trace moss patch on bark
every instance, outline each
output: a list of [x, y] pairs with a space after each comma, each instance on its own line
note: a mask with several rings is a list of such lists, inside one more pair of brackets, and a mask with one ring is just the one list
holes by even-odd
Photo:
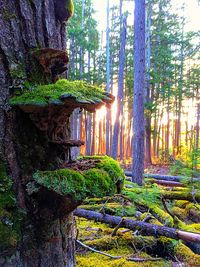
[[[99, 161], [97, 162], [96, 167], [81, 172], [70, 169], [60, 169], [53, 171], [38, 171], [33, 175], [33, 179], [39, 184], [46, 188], [55, 192], [63, 196], [71, 197], [75, 201], [81, 201], [87, 197], [102, 197], [108, 195], [112, 195], [118, 192], [120, 187], [122, 187], [123, 183], [124, 175], [122, 170], [117, 162], [109, 157], [105, 156], [106, 157], [99, 157]], [[96, 159], [96, 157], [93, 158]]]
[[110, 100], [105, 91], [97, 86], [91, 85], [85, 82], [81, 81], [69, 81], [65, 79], [60, 79], [54, 84], [43, 85], [39, 85], [31, 90], [26, 90], [20, 95], [13, 96], [10, 100], [10, 105], [38, 105], [47, 106], [50, 104], [58, 104], [63, 105], [62, 99], [67, 98], [73, 98], [77, 102], [88, 104], [93, 104], [101, 102], [105, 100]]

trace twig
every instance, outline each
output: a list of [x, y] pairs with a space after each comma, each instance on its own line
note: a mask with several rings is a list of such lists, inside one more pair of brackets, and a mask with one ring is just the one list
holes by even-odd
[[163, 197], [161, 198], [164, 208], [169, 215], [174, 219], [175, 217], [175, 215], [169, 210], [167, 206], [164, 198]]
[[159, 261], [163, 259], [161, 258], [130, 258], [132, 257], [128, 258], [125, 260], [130, 261], [140, 262], [155, 261]]
[[196, 193], [195, 190], [194, 185], [192, 188], [192, 192], [191, 192], [193, 200], [195, 204], [198, 204], [197, 200], [196, 202], [195, 193]]
[[[107, 253], [102, 252], [95, 249], [83, 243], [79, 240], [76, 240], [77, 243], [83, 247], [89, 250], [94, 252], [108, 257], [114, 259], [120, 259], [124, 257], [122, 256], [114, 256]], [[129, 257], [125, 259], [128, 261], [142, 262], [151, 261], [158, 261], [163, 259], [159, 258], [135, 258]]]
[[117, 232], [121, 226], [124, 220], [123, 218], [122, 218], [118, 225], [115, 227], [111, 235], [112, 237], [116, 236]]
[[131, 203], [134, 202], [132, 200], [125, 196], [121, 194], [115, 194], [114, 196], [123, 198], [125, 200]]
[[119, 259], [123, 257], [121, 256], [115, 256], [102, 252], [95, 249], [86, 245], [79, 240], [76, 240], [77, 243], [83, 247], [88, 249], [89, 250], [102, 255], [109, 257], [113, 259]]

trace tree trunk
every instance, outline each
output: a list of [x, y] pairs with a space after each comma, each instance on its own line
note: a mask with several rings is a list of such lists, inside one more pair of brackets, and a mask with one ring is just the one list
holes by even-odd
[[126, 36], [127, 21], [127, 17], [120, 15], [123, 17], [121, 18], [122, 24], [122, 29], [120, 37], [120, 42], [119, 61], [119, 67], [118, 82], [118, 86], [117, 105], [117, 110], [113, 134], [112, 147], [111, 156], [115, 159], [117, 159], [118, 155], [119, 134], [120, 128], [120, 116], [123, 116], [123, 110], [124, 90], [124, 76], [125, 56]]
[[[66, 50], [65, 21], [69, 16], [68, 11], [62, 1], [46, 0], [41, 1], [37, 0], [28, 1], [22, 0], [6, 0], [0, 2], [0, 75], [1, 79], [0, 92], [0, 160], [5, 163], [8, 175], [13, 179], [18, 207], [22, 210], [24, 215], [21, 224], [21, 236], [17, 247], [10, 252], [6, 259], [1, 259], [2, 266], [25, 266], [32, 267], [55, 266], [59, 267], [68, 266], [75, 266], [74, 249], [74, 221], [71, 213], [66, 214], [59, 218], [55, 216], [55, 212], [50, 207], [43, 208], [38, 206], [37, 200], [30, 197], [25, 189], [27, 184], [31, 179], [33, 173], [37, 170], [48, 170], [52, 165], [56, 166], [56, 151], [52, 144], [48, 142], [47, 134], [39, 130], [30, 119], [28, 115], [19, 110], [10, 107], [8, 101], [9, 97], [15, 93], [19, 93], [21, 86], [27, 82], [34, 84], [52, 82], [53, 78], [52, 75], [45, 73], [44, 70], [33, 56], [33, 52], [41, 48], [52, 48], [62, 50]], [[1, 250], [1, 257], [5, 256]], [[65, 18], [60, 18], [62, 14]]]
[[135, 0], [134, 24], [134, 93], [133, 114], [134, 124], [133, 129], [134, 133], [133, 142], [133, 181], [141, 185], [143, 181], [144, 163], [144, 131], [145, 133], [144, 124], [144, 97], [145, 75], [145, 0]]
[[92, 141], [91, 154], [94, 155], [95, 155], [96, 147], [96, 115], [95, 111], [92, 115]]
[[146, 32], [147, 38], [147, 53], [146, 51], [147, 57], [147, 68], [146, 87], [146, 102], [147, 106], [146, 108], [147, 110], [145, 118], [145, 162], [147, 165], [151, 165], [152, 164], [151, 157], [151, 109], [150, 105], [152, 104], [151, 94], [150, 83], [150, 79], [151, 59], [151, 24], [152, 8], [150, 0], [148, 3], [148, 7], [147, 26], [147, 34]]

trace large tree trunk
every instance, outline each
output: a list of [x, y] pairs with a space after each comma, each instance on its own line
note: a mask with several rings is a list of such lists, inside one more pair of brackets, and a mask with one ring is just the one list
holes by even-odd
[[[51, 75], [47, 75], [31, 53], [41, 48], [52, 48], [62, 50], [66, 50], [65, 22], [60, 21], [63, 19], [67, 20], [69, 16], [66, 11], [64, 2], [52, 0], [34, 0], [30, 1], [22, 0], [5, 0], [0, 2], [0, 82], [0, 160], [4, 162], [7, 168], [8, 175], [13, 179], [16, 195], [18, 207], [23, 210], [24, 216], [21, 226], [21, 236], [17, 248], [8, 255], [9, 260], [1, 259], [2, 266], [25, 266], [30, 267], [55, 266], [59, 267], [64, 266], [75, 266], [74, 251], [74, 221], [71, 212], [59, 218], [55, 216], [55, 212], [49, 207], [42, 208], [38, 206], [37, 200], [29, 197], [24, 187], [31, 178], [34, 171], [39, 170], [48, 170], [52, 165], [56, 166], [56, 150], [47, 140], [47, 135], [35, 127], [28, 115], [16, 109], [10, 107], [8, 101], [9, 97], [14, 93], [19, 92], [22, 85], [26, 81], [32, 84], [51, 82], [53, 78]], [[57, 17], [61, 13], [64, 17]], [[3, 251], [0, 256], [3, 257]]]

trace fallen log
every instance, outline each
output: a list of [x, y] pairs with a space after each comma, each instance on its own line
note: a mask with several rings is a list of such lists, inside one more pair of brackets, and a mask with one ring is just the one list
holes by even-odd
[[[198, 203], [200, 203], [200, 190], [194, 190], [192, 191], [187, 189], [183, 191], [179, 190], [177, 191], [167, 190], [161, 189], [159, 193], [160, 193], [160, 197], [164, 197], [165, 199], [176, 200], [187, 200], [191, 202]], [[129, 197], [130, 196], [126, 193], [132, 192], [138, 194], [145, 192], [143, 193], [149, 193], [150, 195], [151, 191], [153, 194], [153, 190], [150, 188], [151, 189], [135, 188], [128, 188], [128, 189], [123, 191], [123, 194]], [[133, 199], [132, 199], [133, 201], [135, 200]], [[181, 187], [180, 189], [182, 189]]]
[[185, 185], [179, 182], [167, 180], [163, 180], [149, 179], [148, 183], [152, 183], [150, 184], [156, 183], [156, 184], [168, 187], [186, 187]]
[[[195, 178], [189, 177], [179, 176], [163, 175], [153, 174], [149, 174], [145, 173], [143, 176], [146, 178], [152, 178], [160, 180], [164, 180], [180, 182], [183, 181], [200, 181], [200, 177]], [[128, 177], [132, 177], [132, 172], [130, 171], [125, 171], [125, 175]]]
[[143, 235], [160, 236], [164, 236], [169, 238], [178, 239], [189, 242], [200, 242], [200, 234], [196, 233], [188, 232], [176, 229], [163, 226], [156, 225], [144, 222], [128, 219], [124, 219], [122, 222], [122, 218], [119, 216], [112, 216], [107, 214], [103, 214], [98, 212], [91, 211], [78, 208], [74, 211], [74, 215], [76, 216], [85, 218], [91, 220], [95, 220], [104, 223], [106, 223], [114, 227], [120, 224], [121, 227], [126, 228], [133, 230], [137, 230], [136, 229], [140, 230]]

